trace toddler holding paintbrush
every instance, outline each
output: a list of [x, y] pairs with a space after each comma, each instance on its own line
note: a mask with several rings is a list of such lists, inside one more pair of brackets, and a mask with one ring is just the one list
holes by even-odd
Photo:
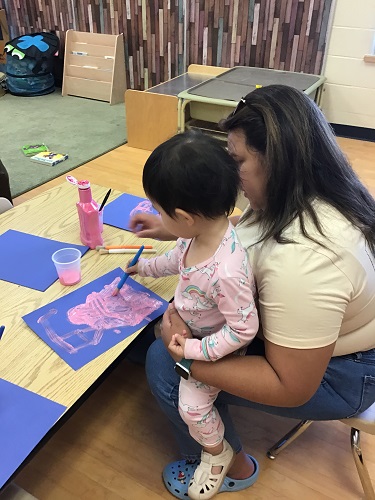
[[254, 301], [255, 285], [246, 252], [238, 241], [234, 228], [228, 218], [235, 205], [240, 184], [239, 170], [237, 164], [218, 141], [205, 135], [189, 132], [173, 137], [156, 148], [146, 162], [143, 172], [143, 187], [154, 208], [159, 211], [165, 228], [171, 233], [178, 237], [176, 247], [164, 255], [149, 259], [139, 259], [138, 263], [127, 268], [126, 273], [157, 277], [179, 274], [180, 278], [175, 294], [174, 303], [177, 310], [192, 332], [183, 336], [175, 334], [168, 348], [181, 360], [176, 365], [176, 371], [182, 376], [179, 391], [179, 411], [191, 434], [202, 446], [201, 462], [196, 471], [187, 491], [191, 499], [201, 498], [201, 491], [205, 491], [204, 498], [211, 498], [218, 492], [234, 457], [233, 449], [224, 438], [224, 426], [214, 403], [219, 392], [217, 388], [203, 384], [189, 376], [192, 360], [215, 361], [248, 345], [258, 331], [258, 317]]

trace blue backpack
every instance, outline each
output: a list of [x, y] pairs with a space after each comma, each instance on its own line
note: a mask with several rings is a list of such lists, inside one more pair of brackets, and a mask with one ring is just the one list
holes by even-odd
[[43, 32], [19, 36], [6, 44], [4, 49], [7, 53], [6, 70], [8, 90], [14, 95], [23, 96], [38, 96], [50, 93], [55, 90], [55, 85], [53, 73], [54, 57], [59, 49], [59, 38], [53, 33]]

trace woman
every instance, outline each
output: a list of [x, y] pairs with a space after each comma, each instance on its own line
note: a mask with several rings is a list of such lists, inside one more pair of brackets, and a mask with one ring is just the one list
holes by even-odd
[[[242, 186], [250, 205], [237, 222], [236, 230], [241, 243], [247, 250], [257, 285], [262, 339], [258, 353], [242, 357], [228, 357], [213, 364], [195, 360], [189, 368], [193, 377], [203, 383], [216, 385], [221, 391], [216, 403], [225, 424], [225, 437], [238, 454], [220, 491], [233, 491], [246, 488], [254, 482], [258, 473], [256, 461], [245, 453], [229, 415], [227, 405], [234, 404], [258, 409], [277, 415], [299, 419], [326, 420], [350, 417], [367, 409], [375, 400], [375, 201], [353, 171], [337, 144], [331, 129], [320, 110], [308, 96], [290, 87], [271, 85], [254, 91], [241, 100], [235, 111], [221, 126], [228, 134], [228, 150], [240, 165]], [[172, 335], [187, 328], [172, 309], [163, 317], [163, 336], [152, 344], [147, 354], [146, 369], [150, 386], [159, 404], [171, 422], [185, 462], [176, 462], [166, 467], [163, 475], [168, 491], [182, 499], [188, 487], [188, 479], [195, 469], [200, 450], [195, 441], [191, 439], [177, 409], [179, 377], [173, 368], [177, 360], [167, 348]], [[170, 238], [157, 219], [139, 216], [133, 220], [133, 227], [142, 226], [137, 234], [142, 237]], [[187, 480], [177, 476], [181, 469]]]

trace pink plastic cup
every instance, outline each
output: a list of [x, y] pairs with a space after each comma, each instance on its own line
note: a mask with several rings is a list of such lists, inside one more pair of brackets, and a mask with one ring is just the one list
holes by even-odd
[[54, 262], [58, 275], [60, 283], [65, 286], [71, 286], [77, 284], [81, 279], [81, 267], [80, 265], [81, 253], [78, 249], [74, 248], [64, 248], [55, 252], [52, 256], [52, 261]]

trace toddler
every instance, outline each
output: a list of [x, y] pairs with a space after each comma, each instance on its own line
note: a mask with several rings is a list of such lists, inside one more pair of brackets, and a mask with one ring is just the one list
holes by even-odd
[[240, 185], [239, 169], [236, 163], [227, 152], [222, 144], [211, 137], [195, 132], [187, 132], [173, 137], [156, 148], [146, 162], [143, 173], [143, 186], [146, 194], [161, 217], [165, 228], [178, 238], [175, 248], [164, 255], [149, 259], [140, 259], [136, 266], [128, 267], [127, 273], [156, 277], [179, 274], [180, 278], [175, 294], [174, 305], [191, 332], [184, 335], [174, 335], [168, 348], [182, 359], [176, 365], [176, 370], [181, 376], [179, 391], [179, 413], [188, 426], [191, 436], [202, 445], [201, 461], [188, 488], [190, 499], [212, 498], [219, 490], [234, 457], [234, 451], [225, 439], [223, 423], [214, 404], [220, 389], [199, 382], [190, 375], [190, 366], [193, 360], [213, 362], [231, 353], [239, 351], [250, 343], [258, 331], [258, 317], [254, 301], [255, 285], [246, 252], [240, 244], [228, 216], [234, 209]]

